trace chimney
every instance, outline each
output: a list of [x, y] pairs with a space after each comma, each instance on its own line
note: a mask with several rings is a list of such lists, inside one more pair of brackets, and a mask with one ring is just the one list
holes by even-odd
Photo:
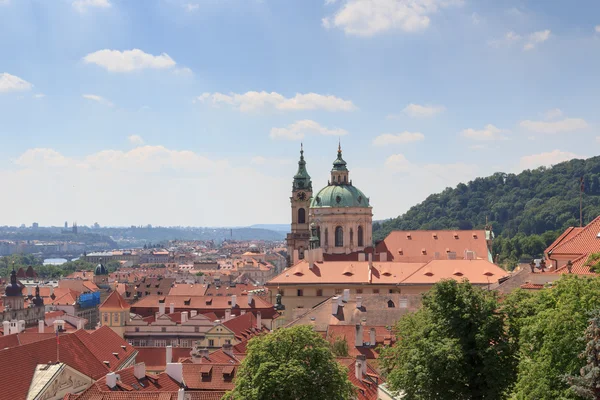
[[224, 353], [232, 357], [233, 357], [232, 344], [228, 343], [224, 343], [222, 347]]
[[172, 363], [172, 346], [170, 345], [168, 346], [166, 346], [166, 363]]
[[363, 325], [361, 324], [356, 324], [355, 329], [355, 347], [362, 347], [363, 345]]
[[18, 333], [24, 332], [26, 325], [26, 324], [25, 320], [19, 320], [18, 323]]
[[373, 326], [370, 330], [369, 342], [370, 346], [375, 347], [376, 345], [376, 330]]
[[181, 315], [181, 322], [182, 324], [187, 322], [188, 320], [188, 312], [182, 312]]
[[116, 387], [117, 379], [117, 374], [113, 372], [111, 372], [106, 375], [106, 383], [109, 388], [112, 389]]
[[358, 309], [362, 309], [362, 298], [361, 296], [357, 296], [356, 299], [356, 308]]
[[355, 364], [355, 374], [356, 378], [361, 382], [363, 378], [363, 374], [367, 373], [366, 372], [366, 356], [361, 354], [357, 356]]
[[174, 303], [170, 303], [170, 308], [169, 310], [170, 314], [174, 313], [175, 311], [175, 307]]
[[165, 303], [159, 303], [159, 309], [158, 313], [161, 315], [165, 314], [165, 305], [166, 307]]
[[190, 318], [192, 318], [196, 316], [197, 314], [197, 310], [191, 310], [190, 313]]
[[262, 323], [261, 312], [259, 311], [257, 311], [256, 318], [256, 328], [259, 330], [263, 329], [262, 328]]
[[331, 301], [332, 307], [332, 315], [337, 315], [338, 311], [338, 296], [334, 296]]
[[180, 363], [167, 363], [166, 370], [165, 372], [173, 379], [178, 382], [181, 383], [183, 382], [183, 365]]
[[142, 362], [134, 365], [134, 376], [138, 379], [143, 379], [146, 375], [146, 369], [145, 364], [146, 363]]
[[344, 289], [343, 292], [343, 302], [346, 303], [349, 301], [350, 295], [350, 289]]
[[79, 319], [77, 323], [77, 328], [78, 330], [83, 329], [84, 329], [84, 321], [83, 319]]
[[10, 322], [8, 321], [3, 321], [3, 335], [5, 336], [10, 334]]
[[185, 390], [182, 388], [180, 388], [177, 393], [177, 400], [185, 400]]
[[251, 308], [252, 306], [253, 294], [249, 292], [247, 295], [247, 298], [248, 304]]
[[235, 308], [237, 304], [237, 297], [236, 295], [232, 295], [231, 298], [231, 308]]
[[45, 324], [44, 320], [39, 320], [38, 323], [38, 333], [44, 333], [45, 329]]
[[225, 312], [225, 321], [227, 321], [231, 319], [231, 309], [226, 309]]
[[208, 348], [202, 348], [204, 349], [200, 349], [200, 356], [201, 358], [204, 357], [208, 358], [209, 356], [209, 352]]

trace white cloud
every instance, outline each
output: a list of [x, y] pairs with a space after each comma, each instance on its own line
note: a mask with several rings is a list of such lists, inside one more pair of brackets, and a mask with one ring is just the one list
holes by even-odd
[[332, 136], [343, 136], [349, 133], [346, 130], [338, 128], [329, 129], [322, 126], [316, 122], [311, 120], [301, 120], [292, 124], [285, 128], [272, 128], [270, 132], [270, 136], [272, 139], [276, 139], [299, 140], [303, 138], [308, 134], [316, 134]]
[[80, 12], [84, 12], [91, 8], [111, 8], [111, 3], [107, 0], [73, 0], [72, 5], [76, 10]]
[[184, 3], [184, 7], [187, 12], [192, 12], [198, 10], [200, 6], [199, 5], [199, 4], [190, 3], [186, 3], [185, 5]]
[[412, 117], [419, 118], [425, 118], [434, 116], [444, 111], [446, 107], [437, 105], [420, 105], [411, 103], [403, 109], [403, 113]]
[[588, 123], [584, 120], [580, 118], [566, 118], [566, 119], [555, 121], [537, 121], [525, 120], [520, 122], [521, 127], [530, 131], [538, 133], [552, 134], [559, 133], [571, 132], [588, 128]]
[[524, 46], [524, 50], [530, 50], [534, 49], [537, 44], [542, 43], [549, 39], [551, 32], [550, 30], [543, 30], [545, 31], [541, 31], [535, 32], [529, 35], [527, 41]]
[[505, 34], [503, 38], [499, 39], [491, 40], [488, 43], [488, 45], [495, 47], [505, 46], [509, 46], [516, 42], [520, 41], [522, 39], [520, 35], [512, 31], [510, 31]]
[[461, 136], [465, 138], [480, 141], [505, 140], [506, 136], [503, 134], [508, 132], [491, 124], [487, 124], [482, 130], [478, 130], [471, 128], [466, 129], [461, 132]]
[[0, 0], [0, 6], [8, 5], [10, 4], [10, 0]]
[[387, 133], [377, 136], [373, 141], [373, 145], [378, 146], [385, 146], [393, 144], [402, 144], [414, 142], [424, 140], [425, 136], [421, 133], [417, 132], [409, 132], [405, 131], [405, 132], [394, 134]]
[[480, 24], [482, 20], [480, 16], [480, 15], [475, 12], [473, 12], [471, 16], [471, 20], [474, 25], [478, 25]]
[[600, 33], [600, 25], [596, 25], [598, 26], [595, 26], [595, 31], [596, 33]]
[[83, 94], [82, 97], [86, 99], [94, 101], [109, 107], [113, 107], [114, 105], [113, 103], [101, 96], [96, 95], [92, 94]]
[[427, 29], [431, 23], [430, 16], [442, 9], [452, 6], [460, 6], [464, 4], [464, 0], [345, 0], [343, 4], [335, 14], [322, 20], [324, 28], [338, 28], [343, 30], [347, 35], [370, 36], [393, 30], [398, 30], [406, 32], [417, 32]]
[[323, 95], [315, 93], [308, 93], [304, 94], [298, 93], [293, 97], [287, 98], [276, 92], [263, 92], [250, 91], [242, 94], [234, 93], [227, 94], [217, 93], [204, 93], [196, 98], [196, 101], [203, 102], [209, 102], [215, 105], [219, 105], [223, 104], [231, 106], [243, 112], [248, 112], [271, 108], [282, 110], [311, 110], [340, 111], [351, 111], [357, 109], [351, 101], [342, 99], [332, 95]]
[[192, 76], [194, 75], [192, 70], [190, 68], [186, 67], [181, 67], [183, 68], [177, 68], [173, 70], [173, 72], [175, 75], [184, 76]]
[[143, 145], [145, 143], [143, 139], [140, 135], [132, 135], [128, 136], [128, 138], [129, 141], [132, 145], [139, 146]]
[[19, 77], [12, 75], [8, 73], [0, 73], [0, 93], [6, 92], [19, 91], [23, 91], [30, 90], [33, 86], [32, 84], [26, 81]]
[[46, 95], [42, 93], [36, 93], [38, 94], [34, 94], [33, 97], [33, 98], [38, 99], [40, 99], [46, 97]]
[[164, 53], [160, 55], [156, 56], [146, 53], [139, 49], [136, 49], [123, 51], [104, 49], [87, 55], [83, 58], [84, 62], [98, 65], [106, 69], [111, 72], [129, 72], [148, 68], [155, 69], [165, 69], [174, 67], [176, 63], [168, 54]]
[[552, 120], [561, 117], [563, 114], [562, 110], [561, 110], [557, 108], [546, 111], [544, 114], [544, 118], [548, 120]]
[[541, 166], [549, 166], [557, 164], [561, 162], [570, 160], [576, 158], [582, 158], [584, 159], [588, 157], [577, 155], [573, 153], [559, 150], [554, 150], [554, 151], [521, 157], [519, 165], [521, 169], [534, 169]]
[[385, 166], [393, 172], [406, 172], [411, 169], [412, 165], [406, 158], [403, 154], [395, 154], [388, 157], [385, 162]]

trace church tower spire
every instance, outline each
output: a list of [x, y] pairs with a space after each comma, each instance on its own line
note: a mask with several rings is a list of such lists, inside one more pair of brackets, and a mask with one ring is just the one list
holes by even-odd
[[309, 247], [310, 230], [309, 223], [309, 209], [312, 196], [312, 183], [311, 178], [306, 169], [306, 163], [304, 156], [303, 144], [301, 144], [300, 155], [297, 172], [293, 178], [292, 195], [290, 199], [291, 203], [291, 233], [288, 234], [286, 240], [291, 264], [296, 264], [299, 260], [304, 258], [304, 253]]

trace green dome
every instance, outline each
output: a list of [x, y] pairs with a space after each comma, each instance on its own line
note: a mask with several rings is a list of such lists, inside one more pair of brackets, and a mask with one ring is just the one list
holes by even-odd
[[351, 185], [329, 185], [319, 191], [312, 199], [310, 207], [315, 208], [329, 207], [333, 208], [338, 207], [370, 207], [368, 198], [357, 188]]

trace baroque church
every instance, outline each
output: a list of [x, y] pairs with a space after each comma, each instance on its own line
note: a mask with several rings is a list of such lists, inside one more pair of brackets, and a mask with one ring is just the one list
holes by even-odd
[[372, 247], [372, 208], [369, 203], [369, 199], [362, 191], [355, 187], [350, 179], [346, 161], [342, 157], [341, 145], [338, 146], [337, 157], [334, 161], [329, 182], [314, 195], [311, 178], [307, 171], [303, 148], [301, 144], [300, 157], [298, 164], [298, 170], [293, 180], [291, 203], [292, 220], [291, 225], [291, 230], [286, 239], [291, 265], [295, 264], [300, 260], [304, 259], [305, 251], [310, 248], [319, 247], [324, 255], [348, 255], [352, 253], [362, 252], [367, 248]]

